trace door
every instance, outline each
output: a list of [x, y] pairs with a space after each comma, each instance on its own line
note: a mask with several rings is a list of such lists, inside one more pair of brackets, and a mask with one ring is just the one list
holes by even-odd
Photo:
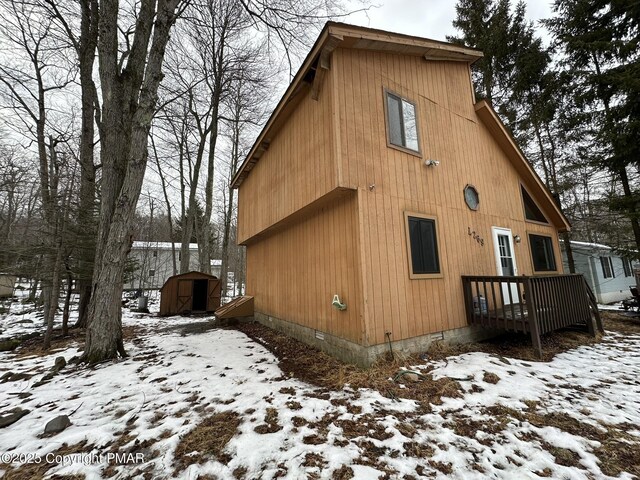
[[203, 312], [207, 310], [208, 290], [208, 279], [198, 279], [193, 281], [192, 309], [192, 311], [197, 312]]
[[221, 281], [217, 279], [210, 279], [208, 285], [208, 304], [207, 311], [214, 311], [220, 306], [221, 302]]
[[[514, 254], [513, 236], [510, 229], [498, 227], [492, 227], [492, 231], [497, 271], [498, 276], [517, 276], [517, 267]], [[501, 282], [501, 288], [505, 305], [518, 302], [519, 297], [517, 284], [512, 282]]]
[[192, 297], [192, 280], [178, 280], [177, 285], [178, 285], [177, 292], [177, 313], [179, 313], [191, 311]]

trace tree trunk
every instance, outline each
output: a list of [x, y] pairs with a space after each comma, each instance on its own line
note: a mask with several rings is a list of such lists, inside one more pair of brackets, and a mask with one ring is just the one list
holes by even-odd
[[73, 277], [70, 270], [67, 269], [67, 287], [64, 305], [63, 309], [62, 324], [62, 335], [65, 336], [68, 334], [68, 323], [70, 311], [70, 302], [72, 294], [73, 288]]
[[117, 0], [103, 0], [100, 12], [99, 64], [103, 99], [103, 108], [101, 126], [103, 178], [101, 209], [91, 305], [83, 360], [93, 364], [114, 358], [118, 355], [126, 356], [122, 335], [121, 306], [125, 263], [132, 241], [132, 232], [136, 206], [141, 190], [148, 157], [148, 138], [157, 100], [157, 92], [162, 76], [162, 65], [171, 27], [175, 20], [175, 13], [179, 0], [159, 0], [156, 14], [154, 1], [146, 0], [141, 1], [135, 33], [124, 71], [121, 74], [118, 59], [118, 19], [119, 5]]
[[55, 315], [57, 309], [60, 290], [60, 270], [62, 262], [62, 242], [60, 238], [57, 246], [57, 250], [53, 267], [51, 286], [50, 287], [48, 303], [45, 307], [45, 314], [46, 328], [44, 340], [44, 350], [50, 349]]
[[96, 111], [97, 95], [95, 84], [93, 80], [93, 68], [98, 37], [98, 5], [96, 0], [82, 0], [80, 4], [82, 13], [81, 18], [81, 30], [78, 49], [81, 95], [81, 109], [80, 164], [81, 170], [78, 221], [79, 236], [78, 240], [79, 250], [78, 275], [79, 303], [76, 327], [85, 328], [87, 323], [88, 307], [91, 295], [91, 284], [95, 253], [95, 243], [96, 229], [95, 218], [96, 214], [95, 195], [94, 136], [94, 116]]

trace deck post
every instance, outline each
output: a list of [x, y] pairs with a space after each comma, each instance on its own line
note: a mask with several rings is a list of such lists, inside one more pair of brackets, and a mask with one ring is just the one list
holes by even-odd
[[473, 323], [473, 302], [472, 293], [471, 282], [463, 276], [462, 278], [463, 284], [463, 290], [465, 302], [465, 308], [467, 316], [467, 320], [470, 325]]
[[531, 281], [531, 277], [524, 276], [523, 279], [523, 283], [526, 301], [528, 304], [527, 312], [528, 316], [531, 339], [536, 355], [539, 359], [543, 358], [540, 333], [538, 322], [535, 302], [535, 298], [532, 294]]

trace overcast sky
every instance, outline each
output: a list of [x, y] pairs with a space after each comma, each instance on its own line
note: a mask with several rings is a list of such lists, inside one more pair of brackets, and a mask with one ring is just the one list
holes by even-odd
[[[371, 3], [380, 4], [379, 8], [372, 8], [366, 13], [355, 13], [344, 20], [345, 22], [365, 26], [444, 41], [447, 35], [457, 34], [452, 24], [455, 15], [455, 0], [375, 0]], [[528, 18], [535, 22], [543, 18], [551, 17], [551, 0], [526, 0]]]

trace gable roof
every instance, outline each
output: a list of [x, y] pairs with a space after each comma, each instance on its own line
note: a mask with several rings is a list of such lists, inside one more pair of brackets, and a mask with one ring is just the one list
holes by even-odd
[[256, 140], [248, 155], [231, 181], [232, 188], [238, 188], [262, 155], [281, 126], [289, 111], [296, 106], [294, 101], [302, 89], [303, 83], [315, 77], [319, 63], [328, 63], [331, 52], [337, 47], [367, 50], [423, 57], [428, 60], [441, 60], [465, 62], [471, 64], [484, 56], [479, 50], [436, 40], [335, 22], [327, 22], [315, 43]]
[[531, 193], [549, 216], [549, 221], [561, 231], [571, 231], [571, 225], [559, 207], [551, 193], [525, 157], [513, 138], [487, 100], [481, 100], [475, 104], [475, 111], [482, 122], [507, 156], [519, 174], [524, 180], [528, 180], [527, 186]]
[[185, 277], [189, 277], [193, 279], [197, 278], [200, 279], [219, 279], [216, 276], [202, 272], [196, 271], [192, 271], [184, 273], [178, 274], [168, 277], [160, 289], [163, 290], [168, 283], [174, 279]]

